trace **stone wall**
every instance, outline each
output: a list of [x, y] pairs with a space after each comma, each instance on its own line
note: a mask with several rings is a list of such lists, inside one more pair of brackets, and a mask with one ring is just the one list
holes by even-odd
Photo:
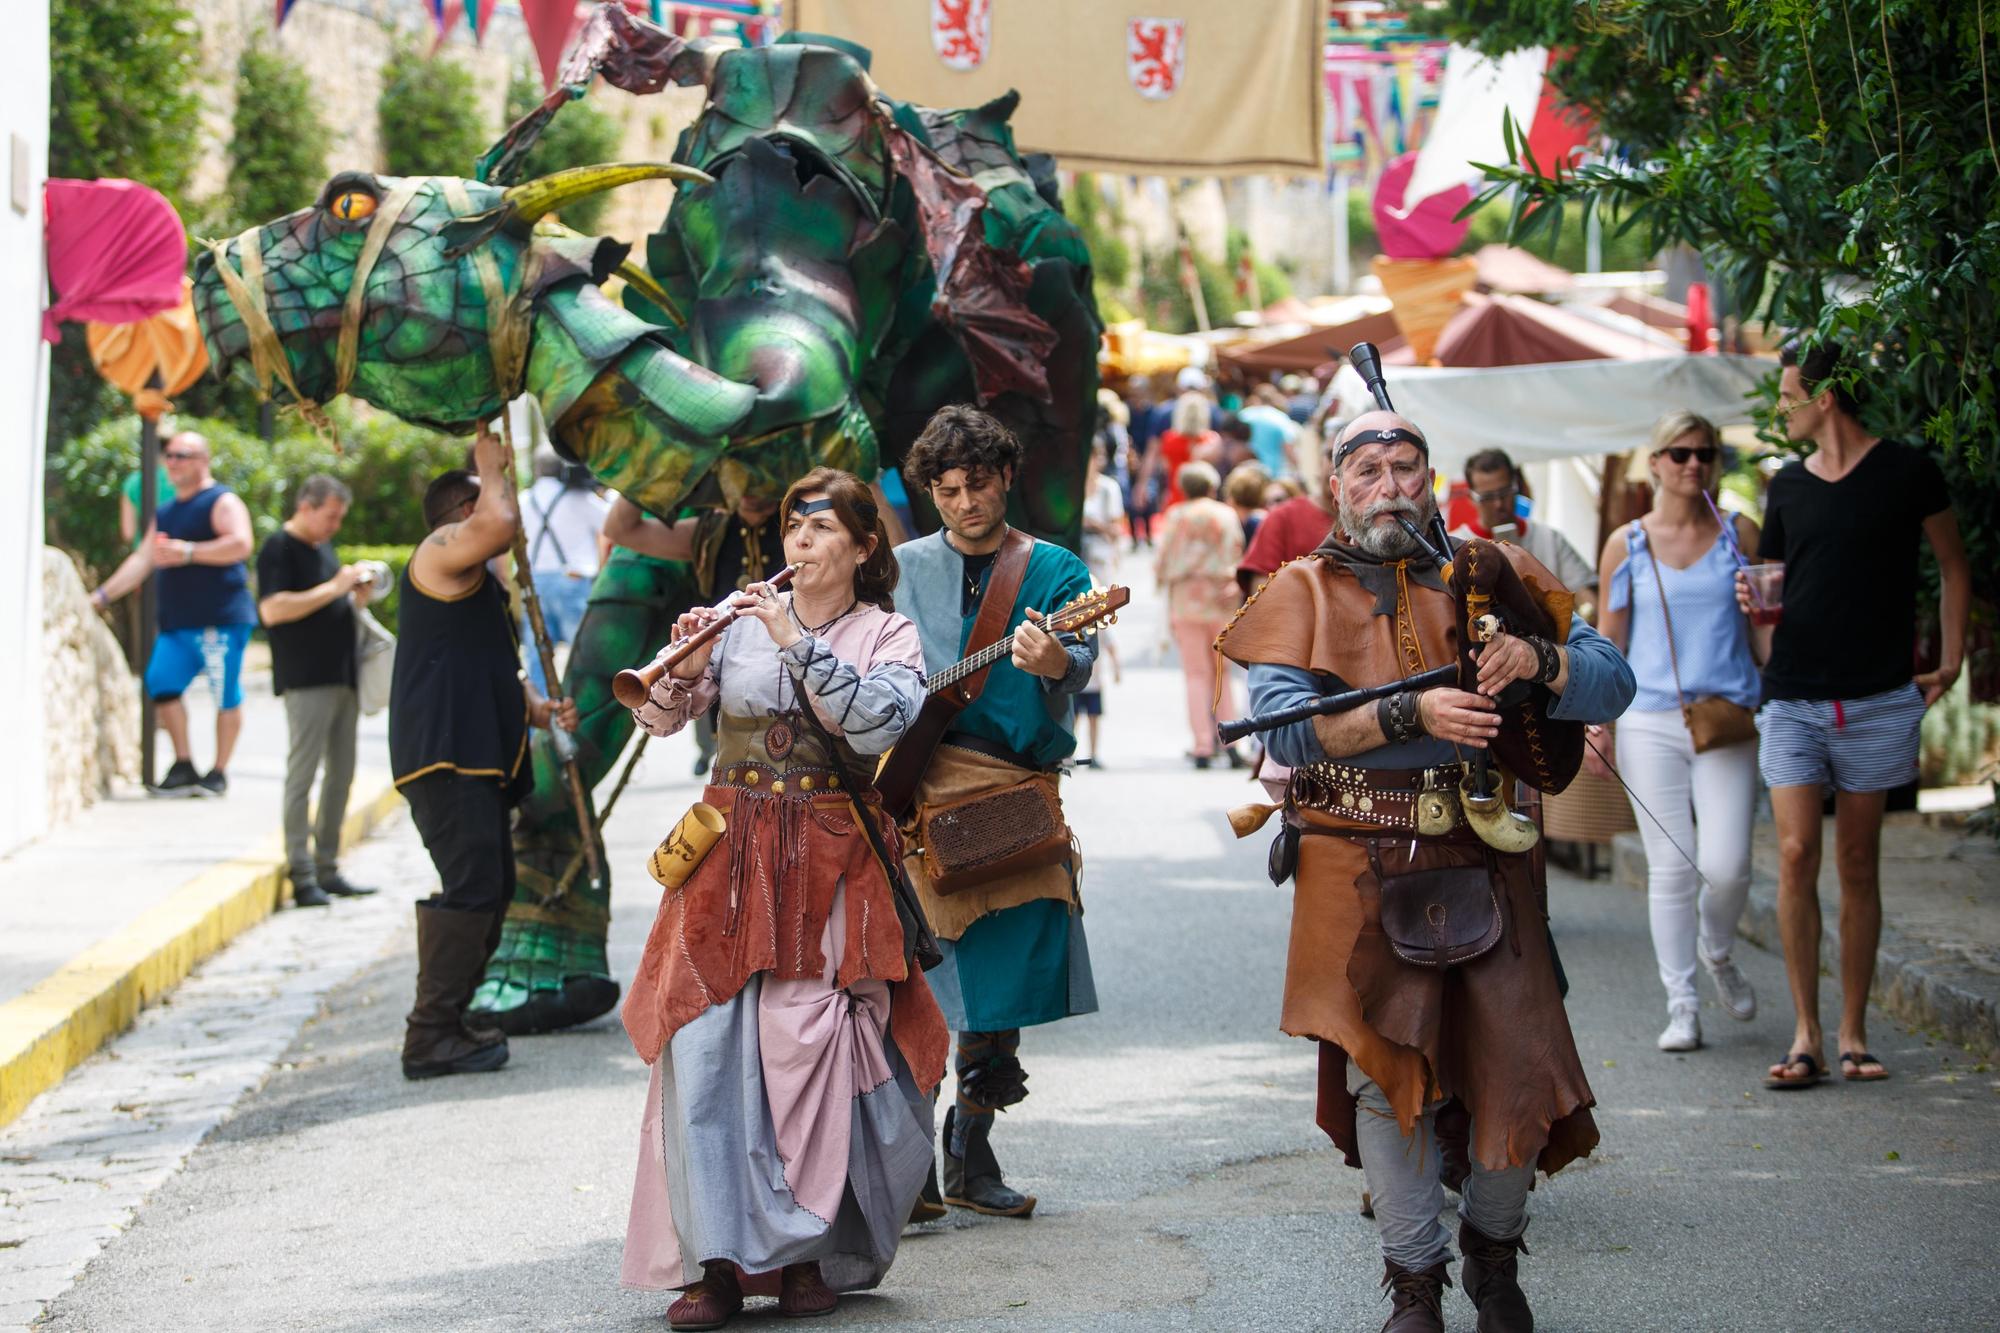
[[44, 618], [42, 652], [49, 828], [71, 819], [110, 791], [114, 780], [137, 780], [140, 756], [140, 689], [112, 632], [94, 610], [72, 558], [55, 547], [42, 547]]

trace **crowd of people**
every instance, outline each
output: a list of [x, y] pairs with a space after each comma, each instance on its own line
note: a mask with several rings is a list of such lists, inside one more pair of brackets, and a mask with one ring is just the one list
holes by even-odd
[[[1533, 1328], [1520, 1271], [1532, 1179], [1592, 1152], [1594, 1098], [1575, 1045], [1526, 789], [1567, 783], [1577, 754], [1630, 789], [1647, 849], [1649, 919], [1667, 1011], [1662, 1051], [1700, 1048], [1698, 962], [1730, 1019], [1752, 1018], [1758, 999], [1732, 958], [1760, 776], [1781, 848], [1780, 912], [1796, 1034], [1766, 1075], [1771, 1088], [1805, 1089], [1827, 1078], [1818, 997], [1820, 802], [1832, 790], [1841, 885], [1839, 1073], [1853, 1083], [1888, 1078], [1864, 1025], [1881, 911], [1877, 867], [1884, 792], [1915, 777], [1918, 721], [1962, 662], [1969, 577], [1943, 478], [1921, 449], [1868, 435], [1837, 357], [1816, 348], [1786, 359], [1780, 415], [1808, 453], [1776, 473], [1760, 525], [1717, 504], [1722, 441], [1700, 416], [1668, 414], [1645, 448], [1652, 507], [1608, 536], [1595, 566], [1522, 503], [1526, 479], [1504, 452], [1474, 452], [1464, 472], [1469, 509], [1448, 526], [1422, 425], [1385, 410], [1332, 419], [1306, 394], [1264, 384], [1227, 412], [1201, 373], [1183, 373], [1172, 396], [1105, 396], [1084, 492], [1080, 554], [1020, 532], [1006, 518], [1023, 447], [993, 416], [952, 406], [930, 420], [901, 467], [943, 526], [897, 545], [880, 489], [826, 467], [771, 495], [669, 524], [544, 459], [533, 487], [517, 495], [508, 448], [490, 433], [425, 492], [423, 537], [401, 578], [390, 722], [391, 767], [441, 882], [417, 908], [419, 972], [401, 1062], [410, 1079], [499, 1069], [507, 1038], [467, 1016], [514, 882], [509, 813], [527, 788], [529, 729], [575, 726], [575, 707], [522, 669], [521, 632], [493, 565], [523, 535], [551, 628], [573, 634], [584, 589], [609, 543], [694, 565], [705, 601], [681, 614], [635, 722], [653, 736], [707, 725], [706, 787], [652, 859], [664, 891], [622, 1017], [649, 1076], [621, 1280], [673, 1293], [672, 1328], [719, 1328], [755, 1294], [809, 1316], [885, 1279], [905, 1226], [954, 1208], [1027, 1219], [1038, 1202], [1006, 1182], [996, 1116], [1028, 1097], [1022, 1031], [1098, 1008], [1077, 883], [1083, 837], [1062, 814], [1065, 772], [1095, 765], [1104, 685], [1119, 678], [1115, 645], [1047, 619], [1117, 580], [1121, 559], [1147, 547], [1184, 678], [1193, 765], [1251, 766], [1274, 801], [1229, 812], [1240, 836], [1278, 819], [1270, 877], [1297, 886], [1279, 1026], [1319, 1042], [1319, 1123], [1367, 1179], [1396, 1333], [1441, 1330], [1453, 1236], [1439, 1220], [1447, 1188], [1458, 1193], [1460, 1284], [1489, 1331]], [[214, 675], [224, 718], [238, 717], [243, 642], [262, 619], [292, 734], [285, 840], [300, 903], [360, 891], [338, 872], [338, 819], [354, 760], [354, 620], [370, 582], [332, 548], [350, 498], [332, 478], [310, 478], [249, 582], [250, 516], [209, 474], [205, 443], [182, 434], [165, 451], [175, 496], [99, 599], [158, 572], [162, 631], [146, 680], [177, 754], [161, 791], [222, 791], [235, 721], [218, 721], [216, 764], [198, 772], [177, 700], [198, 673]], [[1913, 669], [1919, 545], [1928, 541], [1941, 575], [1941, 661]], [[1255, 755], [1221, 744], [1216, 717], [1264, 717]], [[1492, 625], [1469, 615], [1474, 582], [1503, 614]], [[318, 826], [307, 828], [305, 792], [323, 774]], [[1368, 697], [1333, 713], [1321, 701], [1357, 690]]]

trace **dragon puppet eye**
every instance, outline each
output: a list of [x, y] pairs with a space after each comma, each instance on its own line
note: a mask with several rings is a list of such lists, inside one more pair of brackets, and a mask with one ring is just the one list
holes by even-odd
[[369, 218], [376, 210], [378, 202], [374, 195], [362, 190], [348, 190], [338, 195], [329, 202], [328, 209], [334, 217], [347, 222], [354, 222]]

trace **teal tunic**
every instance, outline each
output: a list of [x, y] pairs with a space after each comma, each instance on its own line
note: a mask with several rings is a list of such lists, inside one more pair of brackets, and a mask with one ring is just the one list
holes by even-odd
[[[1006, 1031], [1094, 1011], [1098, 1008], [1081, 911], [1060, 900], [1042, 899], [990, 914], [974, 922], [956, 941], [939, 940], [943, 963], [925, 974], [949, 1026], [957, 1032]], [[1096, 638], [1062, 637], [1071, 668], [1060, 681], [1034, 676], [1003, 660], [992, 668], [978, 700], [954, 720], [952, 731], [995, 742], [1039, 765], [1052, 765], [1074, 753], [1070, 698], [1087, 684], [1096, 658]], [[898, 546], [896, 553], [901, 572], [896, 608], [918, 625], [929, 673], [938, 671], [961, 659], [976, 617], [962, 614], [963, 559], [939, 533]], [[1090, 589], [1089, 571], [1074, 552], [1037, 540], [1008, 622], [1008, 632], [1023, 622], [1027, 608], [1050, 612]]]
[[[1003, 659], [990, 670], [979, 698], [953, 721], [952, 731], [995, 742], [1043, 767], [1071, 756], [1076, 743], [1071, 727], [1071, 697], [1087, 683], [1097, 652], [1097, 639], [1065, 636], [1063, 640], [1072, 669], [1059, 681], [1033, 675]], [[962, 659], [976, 616], [962, 614], [961, 584], [965, 562], [939, 532], [895, 548], [902, 575], [896, 607], [918, 624], [928, 672], [934, 673]], [[1090, 590], [1090, 572], [1079, 557], [1063, 547], [1037, 540], [1005, 630], [1010, 633], [1024, 621], [1027, 608], [1049, 613]], [[981, 577], [982, 593], [992, 571], [990, 564]]]

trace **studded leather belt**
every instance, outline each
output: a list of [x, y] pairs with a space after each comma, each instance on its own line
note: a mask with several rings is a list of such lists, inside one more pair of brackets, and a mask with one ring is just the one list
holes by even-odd
[[1374, 769], [1328, 762], [1309, 765], [1293, 770], [1288, 789], [1288, 802], [1296, 807], [1375, 825], [1431, 835], [1447, 833], [1460, 822], [1458, 791], [1463, 766], [1454, 763], [1423, 769]]
[[713, 777], [717, 785], [734, 786], [753, 791], [767, 791], [775, 795], [807, 795], [841, 790], [842, 782], [838, 774], [830, 768], [804, 766], [781, 769], [761, 763], [745, 762], [723, 767]]

